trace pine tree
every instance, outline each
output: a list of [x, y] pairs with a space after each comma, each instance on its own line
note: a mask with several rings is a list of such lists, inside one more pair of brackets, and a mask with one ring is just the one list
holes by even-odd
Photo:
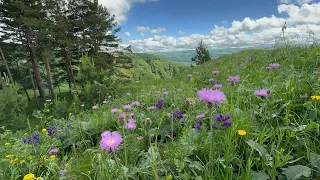
[[211, 57], [206, 45], [204, 44], [202, 40], [201, 40], [198, 45], [196, 49], [196, 56], [192, 58], [192, 61], [195, 61], [197, 65], [203, 64], [205, 62], [210, 60], [211, 58]]

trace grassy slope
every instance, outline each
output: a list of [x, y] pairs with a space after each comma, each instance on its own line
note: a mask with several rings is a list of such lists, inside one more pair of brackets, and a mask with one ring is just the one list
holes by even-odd
[[[319, 125], [316, 124], [319, 111], [319, 104], [309, 99], [310, 95], [320, 95], [318, 76], [312, 73], [320, 70], [319, 57], [316, 56], [316, 52], [320, 52], [320, 48], [312, 48], [308, 49], [292, 47], [288, 49], [276, 49], [271, 51], [259, 50], [249, 50], [224, 56], [196, 67], [186, 70], [186, 72], [171, 80], [146, 80], [124, 87], [131, 90], [131, 95], [112, 100], [109, 105], [103, 105], [96, 111], [83, 112], [77, 115], [77, 121], [71, 122], [72, 128], [67, 134], [67, 142], [77, 144], [77, 148], [70, 152], [64, 145], [49, 139], [43, 135], [40, 137], [50, 140], [53, 146], [57, 146], [72, 157], [68, 162], [68, 177], [78, 179], [89, 177], [100, 177], [107, 178], [124, 177], [121, 169], [124, 164], [129, 168], [129, 174], [134, 178], [151, 179], [157, 177], [164, 177], [170, 174], [176, 178], [187, 179], [193, 179], [200, 175], [205, 179], [250, 179], [253, 171], [260, 172], [259, 176], [277, 177], [282, 176], [281, 168], [296, 164], [311, 167], [306, 152], [311, 151], [319, 154]], [[209, 125], [210, 117], [218, 112], [214, 109], [208, 109], [204, 103], [198, 102], [195, 106], [188, 108], [185, 103], [185, 99], [198, 97], [194, 89], [211, 88], [212, 86], [207, 79], [213, 78], [223, 86], [222, 91], [227, 95], [227, 100], [220, 108], [221, 114], [231, 113], [232, 127], [227, 129], [215, 130], [210, 135]], [[106, 159], [114, 159], [113, 154], [103, 153], [98, 149], [98, 142], [101, 138], [100, 133], [106, 130], [119, 131], [122, 135], [126, 134], [126, 140], [115, 154], [118, 164], [116, 164], [112, 171], [103, 175], [98, 173], [106, 172], [109, 167]], [[133, 109], [138, 128], [132, 132], [124, 131], [120, 128], [117, 117], [110, 113], [110, 109], [129, 103], [135, 100], [139, 100], [143, 106]], [[149, 146], [148, 134], [159, 133], [164, 137], [172, 128], [176, 134], [175, 140], [168, 139]], [[178, 109], [183, 110], [185, 118], [174, 122], [172, 127], [168, 121], [167, 114]], [[193, 124], [197, 122], [195, 116], [201, 113], [205, 113], [204, 126], [201, 131], [192, 131]], [[254, 91], [261, 88], [268, 89], [272, 93], [265, 99], [261, 99], [254, 96]], [[147, 111], [147, 107], [155, 104], [159, 98], [163, 98], [165, 103], [163, 110]], [[229, 75], [240, 75], [241, 81], [233, 86], [229, 85], [226, 80]], [[58, 168], [51, 172], [50, 177], [59, 177], [58, 170], [64, 168], [63, 163], [57, 159]], [[42, 143], [38, 150], [38, 154], [45, 154], [51, 145], [47, 143]], [[280, 63], [280, 68], [267, 72], [265, 66], [274, 62]], [[21, 133], [10, 137], [10, 142], [16, 146], [20, 143]], [[147, 131], [144, 124], [146, 117], [150, 117], [152, 121], [151, 132]], [[267, 160], [260, 157], [257, 149], [263, 157], [270, 156], [274, 159], [270, 165], [264, 164]], [[155, 95], [155, 90], [168, 91], [169, 96]], [[240, 128], [247, 132], [246, 136], [240, 137], [236, 133]], [[245, 144], [249, 140], [257, 141], [258, 145], [251, 147]], [[309, 97], [306, 101], [300, 99], [300, 95], [307, 93]], [[137, 135], [141, 135], [146, 139], [140, 142], [136, 140]], [[216, 76], [212, 75], [211, 70], [219, 70], [220, 74]], [[8, 140], [7, 136], [3, 136], [4, 138], [0, 140], [2, 145]], [[14, 149], [7, 149], [4, 154], [13, 153]], [[26, 173], [26, 169], [16, 172], [20, 175]], [[249, 56], [254, 58], [253, 63], [248, 63]], [[186, 78], [189, 73], [194, 74], [192, 79]], [[179, 88], [183, 88], [182, 94], [175, 91]], [[288, 161], [298, 159], [294, 164], [287, 163]], [[320, 177], [315, 171], [313, 175], [315, 179]], [[61, 154], [56, 157], [62, 159]], [[5, 168], [1, 171], [9, 172]], [[155, 86], [154, 91], [150, 86]], [[83, 154], [83, 148], [87, 150]], [[48, 163], [46, 167], [52, 167]], [[289, 159], [285, 160], [287, 154]], [[233, 168], [222, 168], [224, 166]]]

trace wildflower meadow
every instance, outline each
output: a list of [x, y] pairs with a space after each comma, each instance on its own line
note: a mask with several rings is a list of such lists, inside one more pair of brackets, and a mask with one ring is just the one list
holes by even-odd
[[319, 48], [313, 47], [305, 48], [292, 46], [265, 50], [246, 50], [209, 61], [199, 66], [187, 68], [183, 73], [169, 80], [147, 80], [123, 86], [116, 96], [107, 96], [104, 101], [98, 102], [93, 106], [88, 107], [86, 102], [70, 111], [68, 117], [57, 119], [50, 115], [52, 101], [48, 102], [45, 110], [41, 111], [36, 125], [23, 130], [14, 132], [3, 127], [0, 136], [0, 179], [21, 179], [25, 180], [38, 179], [99, 179], [103, 180], [120, 179], [164, 180], [183, 179], [213, 179], [276, 180], [320, 179], [320, 134], [319, 130], [320, 84], [320, 63]]

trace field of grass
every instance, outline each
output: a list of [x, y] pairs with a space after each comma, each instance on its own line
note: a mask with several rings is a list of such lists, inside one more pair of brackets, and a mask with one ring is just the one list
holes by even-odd
[[[72, 114], [63, 119], [57, 119], [50, 116], [44, 116], [36, 127], [12, 133], [9, 129], [0, 135], [0, 178], [5, 179], [20, 179], [33, 176], [48, 179], [135, 179], [149, 180], [196, 179], [229, 180], [233, 179], [276, 180], [320, 179], [320, 133], [319, 129], [320, 85], [320, 47], [305, 48], [295, 47], [286, 47], [269, 50], [246, 50], [217, 58], [199, 66], [188, 68], [181, 74], [172, 79], [142, 80], [122, 88], [121, 93], [130, 90], [130, 94], [119, 94], [117, 98], [110, 97], [107, 102], [102, 102], [91, 109]], [[208, 90], [221, 83], [221, 90]], [[239, 81], [229, 76], [240, 76]], [[211, 71], [220, 71], [215, 76]], [[267, 91], [256, 91], [262, 89]]]

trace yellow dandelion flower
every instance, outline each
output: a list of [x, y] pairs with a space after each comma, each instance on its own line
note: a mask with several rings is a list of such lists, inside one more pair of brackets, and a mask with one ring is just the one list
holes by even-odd
[[124, 111], [121, 109], [119, 109], [118, 112], [121, 113]]
[[320, 96], [311, 96], [311, 99], [316, 100], [320, 100]]
[[55, 155], [50, 155], [50, 159], [55, 159]]
[[42, 129], [42, 133], [47, 134], [48, 134], [47, 130], [48, 129], [44, 128]]
[[20, 163], [21, 165], [25, 163], [25, 160], [20, 160]]
[[246, 135], [246, 131], [244, 130], [239, 130], [237, 131], [240, 136], [242, 136]]
[[7, 142], [3, 145], [8, 146], [12, 145], [11, 144], [10, 142]]
[[36, 180], [43, 180], [45, 179], [41, 177], [37, 177]]
[[31, 173], [27, 174], [26, 174], [23, 179], [24, 180], [34, 180], [35, 179], [35, 175]]

